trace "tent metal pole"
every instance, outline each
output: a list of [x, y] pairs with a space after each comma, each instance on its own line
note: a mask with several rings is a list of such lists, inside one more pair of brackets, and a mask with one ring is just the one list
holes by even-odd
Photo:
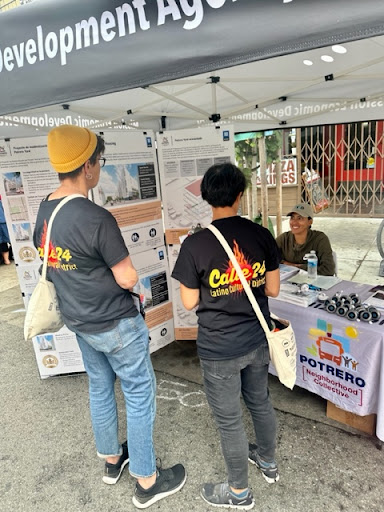
[[[276, 183], [276, 232], [277, 236], [281, 234], [282, 230], [282, 182], [281, 178], [282, 162], [282, 145], [280, 145], [278, 156], [278, 160], [275, 165]], [[282, 130], [283, 134], [285, 132]]]
[[212, 111], [213, 113], [217, 113], [217, 103], [216, 88], [216, 84], [217, 83], [213, 82], [211, 84], [212, 106]]
[[[207, 85], [206, 81], [203, 82], [205, 83], [200, 83], [173, 93], [173, 95], [177, 97], [195, 90]], [[159, 97], [149, 102], [135, 107], [135, 111], [138, 111], [147, 107], [163, 101], [163, 97]], [[162, 82], [161, 86], [165, 85]]]
[[258, 143], [260, 166], [261, 191], [262, 207], [262, 226], [268, 229], [268, 199], [267, 176], [267, 165], [266, 150], [265, 139], [264, 135], [257, 139]]
[[220, 88], [224, 90], [244, 103], [246, 104], [247, 103], [247, 99], [243, 97], [230, 88], [225, 85], [221, 82], [218, 84], [217, 84]]
[[209, 117], [210, 114], [206, 111], [197, 107], [196, 106], [182, 100], [176, 98], [172, 95], [164, 92], [157, 88], [152, 86], [150, 86], [146, 88], [154, 93], [155, 93], [163, 97], [188, 108], [195, 111], [200, 113], [206, 117]]

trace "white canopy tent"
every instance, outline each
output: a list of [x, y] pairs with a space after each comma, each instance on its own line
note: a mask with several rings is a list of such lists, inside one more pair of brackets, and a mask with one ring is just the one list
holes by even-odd
[[[292, 127], [380, 119], [384, 118], [384, 36], [344, 43], [345, 53], [334, 53], [332, 46], [218, 70], [191, 77], [86, 99], [74, 100], [69, 104], [52, 106], [29, 110], [0, 118], [0, 137], [35, 135], [36, 130], [49, 130], [52, 125], [64, 119], [91, 124], [96, 129], [125, 126], [140, 130], [151, 129], [157, 130], [187, 128], [207, 125], [213, 123], [234, 123], [236, 131], [252, 131], [283, 127]], [[321, 60], [327, 57], [333, 58], [332, 63]], [[312, 65], [305, 65], [302, 61], [311, 61]]]
[[[39, 0], [24, 8], [0, 17], [0, 48], [2, 55], [0, 78], [1, 103], [0, 138], [34, 135], [38, 131], [48, 131], [55, 124], [69, 121], [90, 124], [101, 131], [111, 127], [160, 130], [193, 127], [215, 123], [232, 123], [237, 131], [244, 131], [379, 119], [384, 118], [384, 7], [381, 0], [324, 2], [303, 0], [274, 0], [255, 2], [240, 0], [231, 3], [224, 0], [207, 0], [197, 25], [197, 14], [188, 16], [186, 0], [180, 2], [186, 20], [175, 17], [175, 9], [167, 8], [177, 3], [160, 1], [123, 3], [117, 1], [85, 3]], [[103, 10], [100, 18], [126, 6], [131, 9], [141, 3], [141, 22], [147, 8], [148, 30], [130, 34], [126, 42], [113, 40], [108, 47], [98, 34], [97, 45], [82, 48], [65, 56], [67, 63], [62, 67], [56, 58], [47, 59], [16, 69], [22, 45], [4, 46], [17, 40], [11, 25], [21, 21], [26, 29], [28, 16], [33, 26], [40, 19], [46, 23], [36, 28], [52, 43], [57, 25], [69, 30], [76, 20], [86, 19], [87, 23]], [[335, 53], [334, 43], [342, 43], [346, 53]], [[61, 11], [73, 19], [57, 21]], [[157, 12], [156, 28], [148, 25]], [[164, 26], [159, 26], [160, 10], [163, 16]], [[231, 67], [218, 68], [224, 63], [231, 63]], [[195, 27], [185, 30], [187, 21]], [[8, 57], [8, 67], [13, 67], [9, 73], [5, 66]], [[208, 70], [196, 75], [201, 69]]]

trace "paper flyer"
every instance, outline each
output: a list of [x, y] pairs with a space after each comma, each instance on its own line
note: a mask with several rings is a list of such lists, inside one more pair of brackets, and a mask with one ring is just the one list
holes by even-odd
[[211, 207], [201, 198], [200, 187], [203, 176], [210, 166], [230, 161], [235, 162], [234, 147], [234, 134], [232, 126], [216, 127], [210, 127], [185, 130], [169, 131], [157, 135], [160, 178], [162, 188], [164, 219], [167, 244], [176, 243], [174, 232], [185, 233], [199, 222], [204, 227], [211, 222]]

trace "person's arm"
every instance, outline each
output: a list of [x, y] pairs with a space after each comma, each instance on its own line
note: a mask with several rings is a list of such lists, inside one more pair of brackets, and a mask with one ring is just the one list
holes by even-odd
[[138, 281], [138, 275], [132, 263], [130, 256], [128, 256], [122, 260], [111, 268], [112, 272], [117, 283], [121, 288], [126, 289], [132, 289]]
[[199, 303], [200, 299], [200, 290], [198, 289], [187, 288], [186, 286], [181, 283], [180, 284], [180, 293], [182, 302], [184, 306], [187, 310], [191, 310], [195, 308]]
[[279, 268], [275, 270], [266, 272], [266, 280], [265, 289], [264, 291], [266, 296], [272, 297], [276, 297], [279, 293], [280, 289], [280, 275]]

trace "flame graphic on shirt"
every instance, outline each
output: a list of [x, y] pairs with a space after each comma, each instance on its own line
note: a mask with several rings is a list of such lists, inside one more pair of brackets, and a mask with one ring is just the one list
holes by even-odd
[[[50, 239], [49, 243], [48, 254], [48, 262], [53, 263], [57, 263], [58, 261], [58, 257], [56, 251], [56, 249]], [[48, 225], [47, 227], [47, 222], [48, 221], [44, 220], [43, 230], [42, 232], [40, 246], [44, 251], [46, 241]]]
[[[240, 249], [235, 239], [234, 244], [233, 252], [236, 259], [239, 264], [241, 269], [246, 269], [249, 271], [244, 274], [248, 282], [252, 279], [252, 266], [247, 260], [242, 251]], [[229, 261], [229, 265], [226, 271], [226, 273], [230, 275], [233, 274], [234, 267], [231, 260]], [[231, 284], [241, 284], [240, 278], [236, 274], [237, 279], [233, 280]]]

